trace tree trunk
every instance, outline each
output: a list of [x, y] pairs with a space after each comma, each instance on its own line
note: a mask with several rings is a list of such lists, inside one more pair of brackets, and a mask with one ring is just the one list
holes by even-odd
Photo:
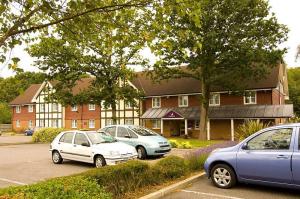
[[206, 84], [205, 79], [202, 78], [202, 94], [200, 102], [200, 128], [199, 139], [202, 140], [206, 140], [207, 138], [207, 130], [208, 112], [209, 105], [210, 91], [209, 86]]
[[113, 124], [117, 124], [117, 113], [116, 115], [117, 111], [116, 109], [116, 105], [115, 101], [112, 105], [112, 116]]

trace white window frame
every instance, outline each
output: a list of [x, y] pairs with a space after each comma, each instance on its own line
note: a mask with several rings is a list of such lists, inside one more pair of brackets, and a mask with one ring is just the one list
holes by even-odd
[[93, 111], [96, 110], [96, 105], [94, 104], [89, 104], [88, 107], [89, 111]]
[[161, 97], [153, 97], [152, 100], [152, 108], [160, 108], [161, 106]]
[[33, 122], [34, 121], [30, 120], [28, 122], [28, 127], [31, 128], [33, 127]]
[[72, 105], [71, 107], [71, 111], [74, 112], [76, 112], [78, 109], [77, 105]]
[[126, 109], [130, 109], [133, 108], [131, 103], [128, 101], [125, 102], [125, 107]]
[[161, 127], [161, 120], [159, 119], [153, 119], [152, 122], [152, 129], [160, 129]]
[[[195, 120], [194, 123], [194, 129], [198, 129], [196, 130], [200, 129], [200, 120]], [[198, 123], [198, 124], [197, 125], [197, 123]]]
[[[128, 118], [126, 119], [125, 120], [125, 125], [133, 125], [134, 124], [134, 120], [132, 118]], [[129, 121], [130, 121], [130, 122], [129, 123]]]
[[76, 129], [77, 127], [77, 120], [71, 120], [71, 128]]
[[52, 122], [52, 127], [53, 127], [57, 128], [58, 126], [58, 119], [53, 119]]
[[[39, 108], [40, 106], [39, 112], [45, 112], [45, 104], [40, 104], [40, 105]], [[43, 107], [43, 108], [42, 109], [42, 107]]]
[[94, 129], [95, 127], [95, 120], [94, 119], [90, 119], [89, 122], [89, 127], [90, 129]]
[[31, 113], [33, 112], [33, 105], [28, 105], [28, 112]]
[[[57, 103], [53, 103], [52, 106], [52, 112], [58, 112], [58, 104]], [[56, 107], [56, 109], [53, 108]]]
[[[189, 101], [188, 95], [181, 95], [179, 96], [178, 97], [178, 106], [181, 107], [188, 107]], [[186, 104], [184, 103], [186, 100]]]
[[[255, 91], [246, 91], [244, 95], [244, 104], [247, 105], [252, 104], [256, 104], [257, 102], [257, 92]], [[253, 96], [246, 96], [247, 93], [254, 93], [254, 102], [253, 100], [252, 102]], [[247, 98], [250, 99], [248, 103], [247, 101]]]
[[[220, 106], [220, 93], [212, 93], [211, 95], [210, 93], [209, 106]], [[217, 101], [215, 97], [216, 95], [218, 99]], [[218, 101], [218, 104], [217, 102]]]
[[113, 119], [106, 119], [105, 122], [106, 126], [109, 125], [113, 125]]
[[16, 120], [16, 127], [19, 128], [20, 128], [20, 120]]
[[21, 113], [21, 106], [16, 106], [16, 113]]
[[[39, 127], [45, 127], [45, 121], [43, 120], [39, 120]], [[40, 124], [43, 123], [43, 125]]]

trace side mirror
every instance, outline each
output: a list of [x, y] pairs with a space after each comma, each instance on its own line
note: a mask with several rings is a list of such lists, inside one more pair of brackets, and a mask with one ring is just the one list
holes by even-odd
[[123, 137], [127, 138], [131, 138], [131, 136], [130, 135], [126, 135]]
[[248, 143], [244, 143], [242, 147], [241, 148], [241, 149], [246, 150], [248, 150]]
[[82, 143], [81, 145], [86, 147], [90, 147], [90, 144], [88, 143]]

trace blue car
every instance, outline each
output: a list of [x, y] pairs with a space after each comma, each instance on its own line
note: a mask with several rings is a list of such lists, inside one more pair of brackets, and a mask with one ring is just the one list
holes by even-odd
[[144, 127], [131, 125], [111, 125], [99, 130], [108, 133], [114, 137], [119, 141], [131, 145], [135, 147], [137, 151], [139, 160], [140, 159], [144, 159], [148, 156], [162, 156], [169, 152], [171, 150], [171, 146], [168, 140], [155, 132], [151, 130]]
[[211, 153], [206, 161], [204, 166], [206, 174], [212, 181], [214, 185], [220, 188], [231, 188], [238, 182], [285, 187], [300, 188], [300, 137], [299, 133], [300, 127], [300, 123], [295, 124], [290, 124], [271, 127], [262, 130], [250, 136], [235, 146], [229, 148], [217, 149]]

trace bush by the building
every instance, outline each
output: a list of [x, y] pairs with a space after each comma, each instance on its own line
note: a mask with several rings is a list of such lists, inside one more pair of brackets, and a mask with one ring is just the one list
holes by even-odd
[[64, 130], [63, 128], [52, 128], [48, 127], [50, 128], [44, 128], [38, 129], [38, 130], [34, 132], [33, 137], [32, 135], [33, 142], [45, 143], [49, 143], [53, 141], [56, 136]]

